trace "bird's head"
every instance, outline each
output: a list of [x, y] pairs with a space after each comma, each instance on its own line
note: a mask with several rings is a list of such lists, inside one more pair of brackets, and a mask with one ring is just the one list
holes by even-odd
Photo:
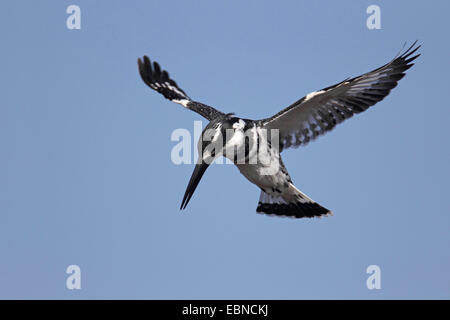
[[181, 209], [184, 209], [187, 205], [203, 175], [211, 163], [217, 158], [221, 156], [225, 156], [234, 162], [235, 158], [234, 153], [229, 151], [231, 148], [233, 151], [242, 144], [244, 133], [246, 124], [243, 120], [232, 116], [232, 114], [228, 114], [221, 118], [212, 120], [204, 129], [197, 145], [198, 151], [198, 160], [188, 185], [181, 205]]
[[234, 117], [230, 114], [225, 116], [225, 118], [215, 121], [210, 122], [203, 131], [198, 143], [198, 150], [199, 158], [201, 157], [204, 161], [210, 163], [219, 156], [229, 157], [231, 161], [234, 158], [227, 156], [227, 149], [238, 147], [242, 144], [245, 131], [247, 129], [246, 122], [240, 118]]

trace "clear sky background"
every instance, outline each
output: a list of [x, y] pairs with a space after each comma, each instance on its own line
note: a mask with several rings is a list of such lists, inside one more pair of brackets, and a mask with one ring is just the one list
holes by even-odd
[[[1, 3], [0, 18], [1, 47], [0, 56], [0, 298], [46, 298], [69, 299], [114, 298], [185, 298], [288, 299], [352, 298], [361, 299], [450, 298], [449, 103], [450, 3], [446, 1], [100, 1], [9, 1]], [[159, 62], [191, 97], [242, 117], [257, 119], [269, 116], [310, 92], [379, 67], [394, 57], [404, 45], [418, 39], [423, 45], [418, 62], [385, 100], [305, 147], [283, 152], [285, 164], [298, 188], [335, 213], [332, 218], [292, 220], [255, 214], [260, 190], [248, 182], [233, 165], [217, 165], [209, 168], [184, 213], [178, 210], [194, 165], [173, 165], [169, 154], [176, 143], [169, 138], [176, 128], [193, 130], [194, 122], [202, 117], [166, 100], [146, 86], [138, 75], [136, 59], [144, 54]], [[67, 266], [74, 264], [81, 267], [82, 290], [66, 290]], [[66, 8], [73, 3], [81, 7], [81, 30], [66, 29]], [[381, 290], [366, 289], [366, 267], [377, 264], [381, 269]], [[366, 8], [373, 3], [381, 7], [381, 30], [368, 30]]]

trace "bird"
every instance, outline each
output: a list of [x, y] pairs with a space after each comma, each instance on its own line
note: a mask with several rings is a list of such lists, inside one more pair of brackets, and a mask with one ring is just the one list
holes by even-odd
[[199, 114], [209, 121], [202, 133], [197, 145], [199, 156], [181, 203], [180, 210], [185, 210], [207, 168], [217, 157], [225, 157], [232, 161], [247, 180], [259, 187], [261, 191], [256, 212], [268, 215], [298, 218], [331, 216], [332, 212], [309, 197], [295, 186], [281, 158], [281, 152], [289, 148], [303, 146], [334, 128], [338, 124], [367, 109], [384, 99], [405, 75], [405, 71], [414, 65], [413, 61], [421, 55], [417, 51], [421, 46], [415, 41], [407, 50], [402, 50], [387, 64], [356, 77], [346, 79], [334, 85], [312, 92], [270, 117], [258, 120], [239, 118], [233, 113], [225, 113], [205, 104], [191, 99], [156, 61], [152, 61], [145, 55], [138, 59], [138, 70], [144, 83], [167, 99]]

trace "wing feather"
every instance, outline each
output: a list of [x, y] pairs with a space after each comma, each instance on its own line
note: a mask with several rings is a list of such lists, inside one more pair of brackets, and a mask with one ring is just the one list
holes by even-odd
[[167, 99], [171, 101], [182, 105], [188, 109], [196, 112], [209, 120], [211, 120], [225, 114], [209, 106], [192, 100], [177, 84], [174, 80], [170, 78], [169, 74], [166, 70], [162, 70], [158, 63], [154, 60], [153, 65], [147, 56], [144, 56], [142, 60], [138, 57], [138, 66], [140, 75], [142, 79], [149, 87], [163, 95]]
[[371, 106], [384, 99], [397, 84], [399, 80], [406, 76], [404, 72], [415, 64], [411, 63], [421, 54], [414, 55], [421, 45], [416, 46], [417, 40], [402, 54], [396, 57], [388, 63], [381, 67], [357, 77], [345, 80], [332, 86], [310, 93], [270, 118], [261, 120], [264, 127], [268, 129], [279, 129], [280, 150], [291, 147], [295, 147], [306, 144], [310, 141], [331, 130], [338, 124], [358, 113], [365, 111]]

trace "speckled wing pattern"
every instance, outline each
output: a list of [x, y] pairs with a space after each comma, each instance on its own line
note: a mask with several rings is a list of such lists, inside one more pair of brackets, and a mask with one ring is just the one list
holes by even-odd
[[207, 105], [194, 101], [177, 85], [175, 81], [170, 78], [169, 74], [166, 70], [162, 70], [158, 63], [155, 60], [152, 64], [148, 57], [144, 56], [142, 60], [138, 57], [138, 62], [139, 72], [142, 79], [149, 87], [163, 95], [167, 99], [171, 101], [182, 105], [188, 109], [196, 112], [209, 120], [211, 120], [225, 114]]
[[270, 118], [261, 120], [263, 127], [270, 129], [279, 129], [280, 143], [280, 150], [303, 145], [323, 134], [331, 130], [338, 124], [358, 113], [365, 111], [371, 106], [384, 99], [404, 76], [406, 71], [415, 64], [411, 63], [421, 54], [413, 55], [421, 46], [416, 46], [417, 40], [402, 54], [396, 57], [392, 61], [377, 69], [354, 78], [345, 80], [337, 84], [309, 94]]

